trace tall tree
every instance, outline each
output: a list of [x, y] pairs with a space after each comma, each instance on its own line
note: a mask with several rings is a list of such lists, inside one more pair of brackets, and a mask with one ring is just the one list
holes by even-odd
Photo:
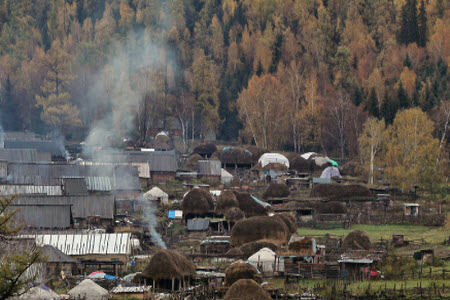
[[386, 139], [387, 134], [384, 119], [380, 120], [373, 117], [369, 117], [364, 125], [363, 133], [360, 136], [358, 140], [360, 145], [361, 153], [364, 163], [368, 168], [368, 184], [374, 184], [375, 164], [375, 160], [380, 152], [384, 146]]
[[396, 116], [390, 130], [389, 142], [387, 146], [386, 160], [387, 164], [387, 171], [389, 175], [391, 183], [406, 189], [412, 189], [416, 186], [432, 189], [436, 187], [441, 182], [440, 171], [438, 162], [439, 152], [439, 141], [433, 137], [434, 128], [433, 123], [425, 113], [418, 108], [413, 108], [401, 111]]
[[421, 0], [418, 17], [418, 38], [417, 42], [418, 46], [423, 47], [425, 47], [427, 42], [427, 18], [426, 9], [425, 7], [424, 0]]
[[418, 42], [419, 38], [419, 29], [417, 15], [417, 0], [406, 0], [406, 1], [402, 8], [401, 15], [401, 25], [399, 37], [400, 42], [407, 45], [411, 43]]

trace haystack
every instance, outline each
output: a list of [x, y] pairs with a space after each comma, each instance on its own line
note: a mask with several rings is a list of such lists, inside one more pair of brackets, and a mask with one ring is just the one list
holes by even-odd
[[347, 208], [341, 203], [336, 201], [333, 201], [329, 202], [321, 203], [318, 207], [318, 213], [323, 214], [346, 214], [347, 212]]
[[237, 256], [244, 257], [244, 254], [240, 248], [232, 248], [226, 252], [225, 255], [228, 256]]
[[258, 216], [245, 219], [238, 221], [234, 226], [231, 232], [231, 244], [234, 245], [243, 245], [243, 244], [263, 239], [274, 241], [274, 242], [285, 243], [290, 235], [285, 224], [281, 222], [276, 218], [265, 216]]
[[41, 299], [50, 300], [59, 300], [60, 296], [52, 290], [46, 286], [44, 285], [40, 285], [42, 286], [37, 286], [33, 287], [23, 294], [18, 297], [11, 297], [7, 299], [14, 300], [20, 299], [33, 300], [43, 300]]
[[256, 282], [250, 279], [242, 279], [235, 282], [228, 290], [223, 300], [270, 300], [272, 299], [268, 293]]
[[213, 153], [217, 151], [217, 148], [215, 144], [209, 143], [204, 143], [206, 144], [201, 144], [194, 148], [193, 153], [198, 154], [205, 158], [206, 157], [211, 157]]
[[344, 238], [342, 246], [346, 249], [361, 250], [370, 250], [372, 246], [370, 239], [364, 231], [358, 230], [350, 232], [345, 238]]
[[257, 216], [261, 216], [266, 215], [266, 209], [255, 201], [248, 192], [241, 192], [233, 191], [234, 194], [239, 204], [239, 208], [244, 212], [247, 217]]
[[356, 177], [361, 176], [363, 172], [362, 167], [360, 164], [354, 161], [349, 161], [341, 167], [340, 168], [341, 175], [346, 176]]
[[181, 205], [181, 209], [183, 210], [183, 215], [193, 214], [194, 215], [201, 215], [206, 214], [214, 210], [214, 204], [213, 199], [210, 193], [203, 189], [197, 188], [193, 188], [186, 194]]
[[252, 146], [247, 146], [246, 149], [247, 150], [252, 153], [252, 163], [256, 165], [260, 157], [264, 154], [270, 152], [267, 150], [266, 149], [251, 145]]
[[312, 247], [313, 243], [311, 238], [305, 237], [301, 239], [297, 239], [294, 241], [289, 243], [288, 247], [289, 251], [290, 252], [294, 253], [297, 255], [307, 256], [311, 256], [314, 255]]
[[201, 155], [197, 154], [193, 154], [189, 156], [185, 164], [184, 168], [188, 169], [189, 170], [197, 171], [198, 167], [198, 162], [199, 160], [203, 160], [203, 158]]
[[69, 291], [68, 294], [72, 297], [77, 299], [100, 300], [110, 297], [108, 291], [100, 286], [90, 279], [86, 279]]
[[252, 265], [248, 263], [237, 262], [232, 264], [226, 268], [225, 273], [226, 280], [225, 284], [229, 286], [233, 284], [235, 282], [240, 279], [252, 279], [258, 282], [259, 283], [261, 283], [261, 278], [262, 277], [258, 276], [258, 272], [256, 268]]
[[295, 220], [295, 218], [291, 215], [290, 214], [278, 213], [279, 214], [275, 214], [273, 217], [277, 218], [279, 221], [284, 223], [289, 233], [292, 234], [297, 232], [297, 226]]
[[268, 248], [275, 252], [278, 251], [278, 246], [275, 244], [271, 242], [265, 241], [259, 240], [261, 241], [258, 241], [247, 243], [241, 246], [240, 249], [244, 256], [244, 257], [248, 257], [255, 253], [261, 249], [266, 248]]
[[235, 194], [231, 191], [226, 190], [228, 191], [223, 191], [219, 197], [218, 198], [216, 206], [216, 212], [221, 214], [225, 214], [226, 211], [231, 208], [235, 207], [239, 208], [239, 203], [236, 198]]
[[330, 200], [345, 200], [349, 198], [360, 197], [364, 197], [371, 196], [370, 190], [366, 186], [355, 184], [350, 185], [336, 184], [321, 184], [319, 185], [315, 185], [311, 193], [311, 197], [321, 197], [326, 198]]
[[307, 160], [299, 155], [296, 155], [291, 158], [289, 158], [290, 164], [290, 169], [298, 172], [305, 173], [310, 173], [314, 171], [314, 167], [315, 163], [311, 160]]
[[252, 153], [244, 149], [234, 148], [226, 148], [223, 150], [219, 150], [213, 153], [212, 157], [217, 157], [223, 164], [232, 165], [251, 165], [252, 163]]
[[270, 198], [274, 198], [289, 197], [290, 193], [289, 187], [285, 184], [275, 183], [270, 183], [269, 187], [266, 190], [263, 194], [263, 198], [265, 199]]
[[142, 274], [144, 278], [148, 279], [161, 280], [165, 280], [178, 279], [195, 276], [196, 272], [195, 266], [193, 262], [185, 256], [176, 251], [172, 250], [160, 250], [154, 254], [151, 258], [149, 263], [144, 269]]
[[226, 220], [230, 222], [236, 222], [244, 218], [245, 216], [244, 212], [238, 207], [231, 207], [233, 208], [229, 208], [225, 213]]
[[153, 142], [153, 147], [158, 150], [162, 150], [167, 151], [174, 149], [174, 144], [171, 138], [166, 134], [162, 132], [157, 134]]

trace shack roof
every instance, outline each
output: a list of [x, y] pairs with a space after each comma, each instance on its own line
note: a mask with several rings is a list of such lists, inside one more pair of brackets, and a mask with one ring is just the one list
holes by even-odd
[[65, 195], [87, 195], [88, 191], [86, 182], [84, 178], [63, 178], [62, 181], [64, 187], [64, 191]]
[[71, 204], [67, 203], [56, 204], [46, 203], [48, 204], [40, 203], [22, 203], [18, 204], [15, 198], [10, 208], [18, 210], [15, 216], [15, 221], [23, 224], [27, 228], [63, 229], [69, 228], [71, 224]]
[[38, 194], [52, 196], [62, 196], [62, 190], [60, 185], [0, 185], [0, 195], [24, 194]]
[[62, 252], [62, 251], [51, 245], [44, 245], [42, 248], [42, 255], [46, 257], [46, 262], [51, 263], [77, 263], [74, 259], [67, 255]]
[[189, 219], [187, 223], [187, 230], [190, 231], [204, 231], [208, 230], [209, 226], [209, 220], [207, 219]]
[[67, 255], [77, 255], [100, 254], [106, 255], [107, 254], [120, 254], [131, 255], [131, 233], [116, 233], [94, 234], [89, 233], [87, 234], [52, 234], [28, 235], [22, 237], [29, 238], [35, 238], [37, 245], [52, 245]]
[[147, 198], [149, 197], [147, 196], [162, 197], [168, 197], [168, 194], [166, 193], [158, 187], [154, 186], [156, 187], [154, 187], [145, 193], [144, 192], [144, 197]]
[[59, 157], [66, 157], [66, 151], [63, 144], [55, 141], [49, 140], [4, 140], [4, 149], [35, 149], [39, 152], [49, 152], [52, 156]]
[[114, 209], [114, 196], [110, 194], [105, 194], [101, 195], [92, 195], [70, 196], [21, 196], [13, 200], [13, 204], [22, 206], [31, 205], [72, 205], [72, 214], [73, 218], [79, 218], [83, 219], [89, 216], [99, 216], [103, 219], [113, 219]]
[[49, 152], [39, 152], [35, 149], [0, 149], [0, 160], [10, 162], [51, 162], [51, 156]]
[[221, 162], [218, 160], [199, 160], [198, 163], [198, 173], [203, 176], [215, 176], [219, 177], [221, 174]]

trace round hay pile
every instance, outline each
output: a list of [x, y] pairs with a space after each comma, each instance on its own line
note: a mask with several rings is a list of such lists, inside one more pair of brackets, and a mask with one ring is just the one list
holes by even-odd
[[229, 286], [231, 285], [238, 280], [243, 279], [252, 279], [258, 282], [259, 283], [261, 283], [261, 279], [258, 275], [257, 269], [253, 266], [250, 264], [237, 262], [239, 263], [234, 263], [227, 267], [225, 271], [225, 276], [226, 280], [225, 284]]
[[168, 135], [161, 133], [159, 134], [157, 134], [153, 142], [153, 147], [158, 150], [164, 150], [166, 151], [174, 149], [174, 144], [172, 140]]
[[290, 169], [298, 172], [307, 173], [313, 172], [315, 164], [313, 160], [307, 160], [300, 156], [300, 155], [296, 155], [289, 159], [290, 163]]
[[307, 237], [305, 237], [305, 238], [291, 242], [288, 246], [289, 251], [296, 253], [296, 254], [308, 256], [309, 255], [313, 255], [312, 250], [312, 242], [311, 238]]
[[288, 169], [286, 165], [277, 163], [270, 163], [262, 167], [260, 163], [259, 163], [255, 165], [254, 169], [259, 170], [266, 170], [283, 171], [287, 171]]
[[276, 214], [272, 217], [275, 217], [285, 224], [287, 229], [290, 234], [293, 234], [297, 232], [297, 226], [295, 220], [295, 218], [291, 215], [289, 214], [280, 213]]
[[264, 154], [269, 152], [269, 151], [263, 148], [260, 148], [256, 146], [252, 145], [251, 146], [247, 146], [246, 149], [247, 150], [251, 153], [252, 153], [252, 162], [253, 164], [257, 164], [260, 157]]
[[203, 158], [201, 155], [197, 154], [191, 154], [186, 161], [185, 165], [184, 167], [189, 170], [192, 170], [197, 171], [198, 167], [198, 162], [199, 160], [203, 160]]
[[268, 248], [275, 252], [278, 251], [278, 246], [275, 244], [271, 242], [265, 241], [260, 241], [262, 240], [258, 241], [247, 243], [243, 245], [239, 248], [243, 254], [243, 256], [247, 258], [263, 248]]
[[230, 287], [225, 295], [224, 300], [272, 300], [271, 296], [262, 288], [261, 288], [259, 284], [253, 280], [249, 279], [242, 279], [237, 281]]
[[263, 199], [272, 198], [289, 197], [290, 193], [289, 187], [285, 184], [275, 183], [270, 183], [269, 187], [266, 190], [263, 194]]
[[341, 167], [340, 168], [340, 172], [342, 176], [348, 176], [357, 177], [362, 175], [362, 166], [358, 163], [354, 161], [349, 161]]
[[372, 246], [370, 239], [364, 231], [358, 230], [350, 232], [345, 238], [344, 238], [342, 246], [346, 249], [361, 250], [370, 250]]
[[263, 239], [285, 243], [290, 235], [285, 224], [281, 222], [276, 218], [265, 216], [258, 216], [245, 219], [238, 221], [234, 226], [231, 232], [231, 245], [242, 245], [251, 242]]
[[230, 222], [236, 222], [246, 217], [243, 211], [238, 207], [233, 207], [229, 209], [225, 212], [225, 214], [226, 220]]
[[241, 248], [232, 248], [226, 252], [225, 255], [228, 256], [244, 256], [244, 253], [239, 249]]
[[217, 148], [215, 144], [209, 143], [204, 143], [206, 144], [201, 144], [194, 148], [193, 153], [198, 154], [204, 157], [211, 157], [213, 153], [217, 151]]
[[239, 204], [239, 208], [244, 212], [246, 217], [259, 216], [267, 215], [266, 214], [266, 209], [257, 203], [255, 201], [248, 192], [241, 192], [233, 191], [234, 194]]
[[228, 209], [235, 207], [239, 207], [239, 203], [236, 198], [235, 194], [231, 191], [227, 190], [228, 191], [223, 191], [219, 197], [218, 198], [216, 206], [216, 212], [221, 214], [225, 214], [226, 213]]
[[321, 184], [319, 185], [315, 185], [311, 193], [311, 197], [321, 197], [326, 198], [330, 200], [345, 200], [349, 198], [360, 197], [364, 197], [371, 196], [371, 192], [366, 186], [355, 184], [350, 185], [336, 184]]
[[223, 164], [234, 165], [251, 165], [252, 163], [252, 153], [246, 150], [237, 148], [229, 148], [231, 149], [223, 150], [219, 150], [213, 153], [212, 158], [215, 157], [219, 159]]
[[203, 189], [197, 188], [193, 188], [185, 196], [181, 205], [181, 208], [183, 212], [183, 215], [191, 214], [200, 215], [208, 213], [214, 210], [214, 204], [213, 199], [210, 193]]
[[172, 250], [160, 250], [154, 254], [151, 258], [149, 263], [144, 269], [142, 273], [143, 277], [147, 279], [153, 279], [157, 280], [162, 279], [170, 279], [175, 278], [179, 279], [185, 277], [191, 277], [195, 276], [196, 272], [195, 266], [193, 262], [185, 256], [176, 251]]
[[323, 203], [318, 206], [318, 213], [323, 214], [345, 214], [347, 213], [347, 209], [342, 203], [335, 201], [330, 201], [332, 202], [327, 202]]

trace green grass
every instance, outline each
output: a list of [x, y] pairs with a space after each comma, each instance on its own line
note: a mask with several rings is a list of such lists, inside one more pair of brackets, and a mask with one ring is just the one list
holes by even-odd
[[311, 236], [322, 236], [328, 233], [331, 237], [343, 237], [353, 230], [361, 230], [367, 233], [371, 240], [375, 241], [381, 238], [390, 240], [392, 238], [392, 234], [404, 234], [406, 240], [419, 241], [423, 238], [426, 243], [435, 244], [439, 244], [443, 242], [445, 238], [450, 235], [449, 230], [445, 228], [438, 228], [419, 225], [354, 225], [349, 229], [338, 228], [336, 229], [322, 229], [298, 228], [297, 234]]
[[388, 281], [376, 280], [360, 282], [356, 282], [348, 285], [347, 290], [358, 293], [366, 292], [370, 283], [370, 290], [373, 291], [384, 290], [385, 288], [389, 290], [393, 290], [395, 285], [396, 290], [399, 290], [403, 287], [404, 290], [410, 290], [420, 286], [420, 282], [423, 289], [427, 289], [435, 286], [442, 290], [443, 285], [444, 283], [446, 287], [446, 291], [448, 291], [449, 284], [449, 280], [437, 279], [421, 279], [423, 280], [415, 279], [408, 279], [410, 280], [402, 281], [392, 280]]

